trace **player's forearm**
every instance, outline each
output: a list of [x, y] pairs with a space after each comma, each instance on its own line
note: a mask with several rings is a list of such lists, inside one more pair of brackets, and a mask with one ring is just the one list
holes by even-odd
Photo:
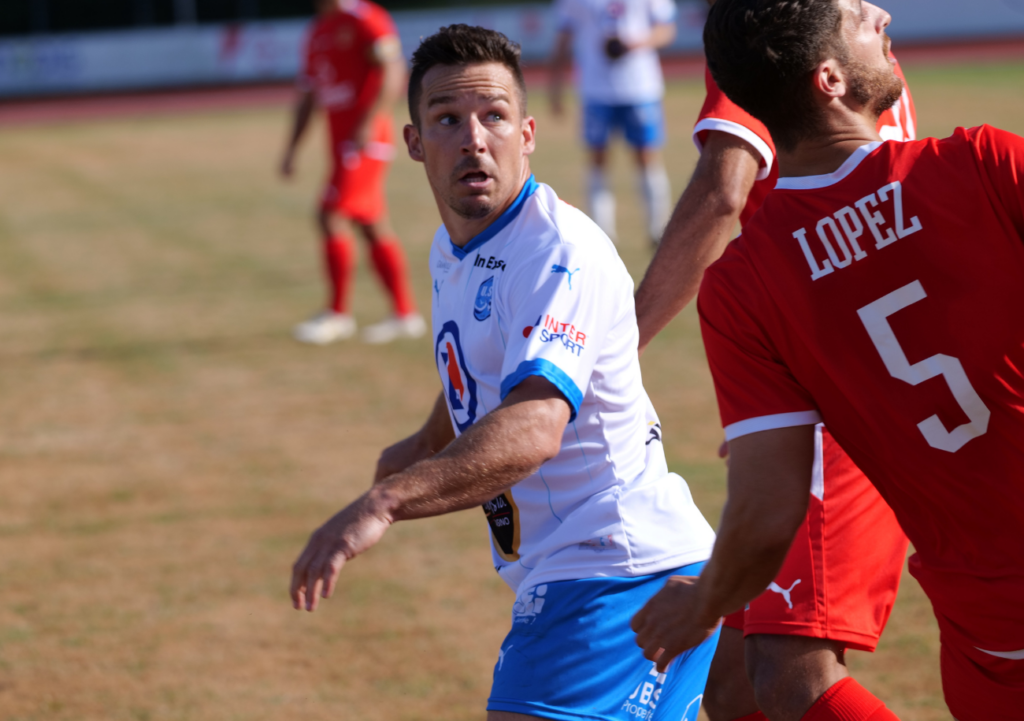
[[569, 416], [568, 404], [563, 400], [525, 400], [509, 404], [505, 403], [488, 414], [439, 453], [414, 465], [374, 486], [369, 501], [393, 521], [433, 516], [481, 505], [537, 471], [543, 463], [558, 454], [563, 431]]
[[642, 352], [650, 342], [697, 295], [704, 270], [719, 258], [732, 235], [737, 223], [739, 212], [735, 205], [719, 196], [716, 188], [708, 184], [691, 182], [675, 209], [656, 252], [636, 293], [635, 301], [640, 337], [639, 347]]
[[677, 32], [675, 23], [663, 23], [654, 26], [643, 46], [649, 47], [656, 50], [666, 47], [674, 41]]
[[314, 93], [310, 90], [302, 90], [295, 104], [292, 125], [287, 144], [287, 152], [293, 152], [298, 145], [307, 129], [316, 105]]
[[383, 77], [380, 90], [368, 113], [368, 118], [382, 112], [391, 112], [401, 95], [403, 84], [405, 80], [405, 64], [403, 59], [400, 57], [383, 63]]
[[696, 296], [705, 270], [721, 256], [736, 227], [739, 218], [757, 176], [760, 157], [751, 145], [731, 134], [712, 130], [707, 136], [702, 153], [690, 182], [679, 201], [667, 226], [658, 249], [637, 292], [635, 302], [640, 335], [640, 352]]

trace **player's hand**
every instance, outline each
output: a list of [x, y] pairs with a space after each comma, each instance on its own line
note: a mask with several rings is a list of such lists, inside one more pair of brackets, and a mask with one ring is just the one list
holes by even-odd
[[373, 484], [375, 485], [386, 478], [405, 469], [430, 455], [425, 449], [419, 432], [402, 440], [383, 450], [377, 464]]
[[697, 577], [672, 576], [659, 592], [652, 597], [631, 621], [631, 627], [637, 635], [636, 642], [644, 651], [645, 658], [655, 662], [659, 673], [664, 673], [672, 660], [687, 650], [697, 646], [712, 635], [720, 622], [720, 618], [702, 618]]
[[371, 140], [373, 126], [371, 114], [367, 116], [358, 126], [349, 142], [351, 148], [357, 152], [361, 152]]
[[378, 509], [368, 493], [364, 495], [338, 513], [312, 534], [304, 550], [294, 565], [290, 593], [295, 610], [316, 611], [319, 597], [328, 598], [333, 594], [339, 572], [347, 561], [366, 551], [379, 541], [391, 523], [391, 519]]

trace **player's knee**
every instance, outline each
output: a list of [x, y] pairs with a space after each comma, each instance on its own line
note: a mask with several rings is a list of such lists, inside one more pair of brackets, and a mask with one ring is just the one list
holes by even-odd
[[752, 684], [757, 705], [765, 715], [772, 719], [799, 719], [822, 694], [836, 682], [847, 676], [842, 645], [826, 639], [765, 634], [747, 636], [745, 653], [747, 673]]

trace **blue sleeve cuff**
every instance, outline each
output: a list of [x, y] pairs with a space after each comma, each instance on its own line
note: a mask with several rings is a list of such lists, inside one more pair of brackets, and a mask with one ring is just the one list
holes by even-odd
[[574, 421], [583, 399], [583, 395], [572, 379], [556, 365], [544, 359], [535, 359], [522, 362], [515, 371], [502, 381], [500, 389], [500, 397], [503, 402], [507, 395], [519, 384], [529, 376], [541, 376], [551, 382], [565, 397], [571, 408], [570, 422]]

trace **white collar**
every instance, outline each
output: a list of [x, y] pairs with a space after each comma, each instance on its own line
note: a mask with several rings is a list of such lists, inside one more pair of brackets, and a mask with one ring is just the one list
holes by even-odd
[[808, 176], [780, 177], [777, 182], [776, 189], [796, 190], [824, 188], [835, 184], [844, 179], [855, 170], [866, 157], [881, 145], [883, 141], [875, 141], [862, 146], [852, 153], [837, 170], [829, 174]]

